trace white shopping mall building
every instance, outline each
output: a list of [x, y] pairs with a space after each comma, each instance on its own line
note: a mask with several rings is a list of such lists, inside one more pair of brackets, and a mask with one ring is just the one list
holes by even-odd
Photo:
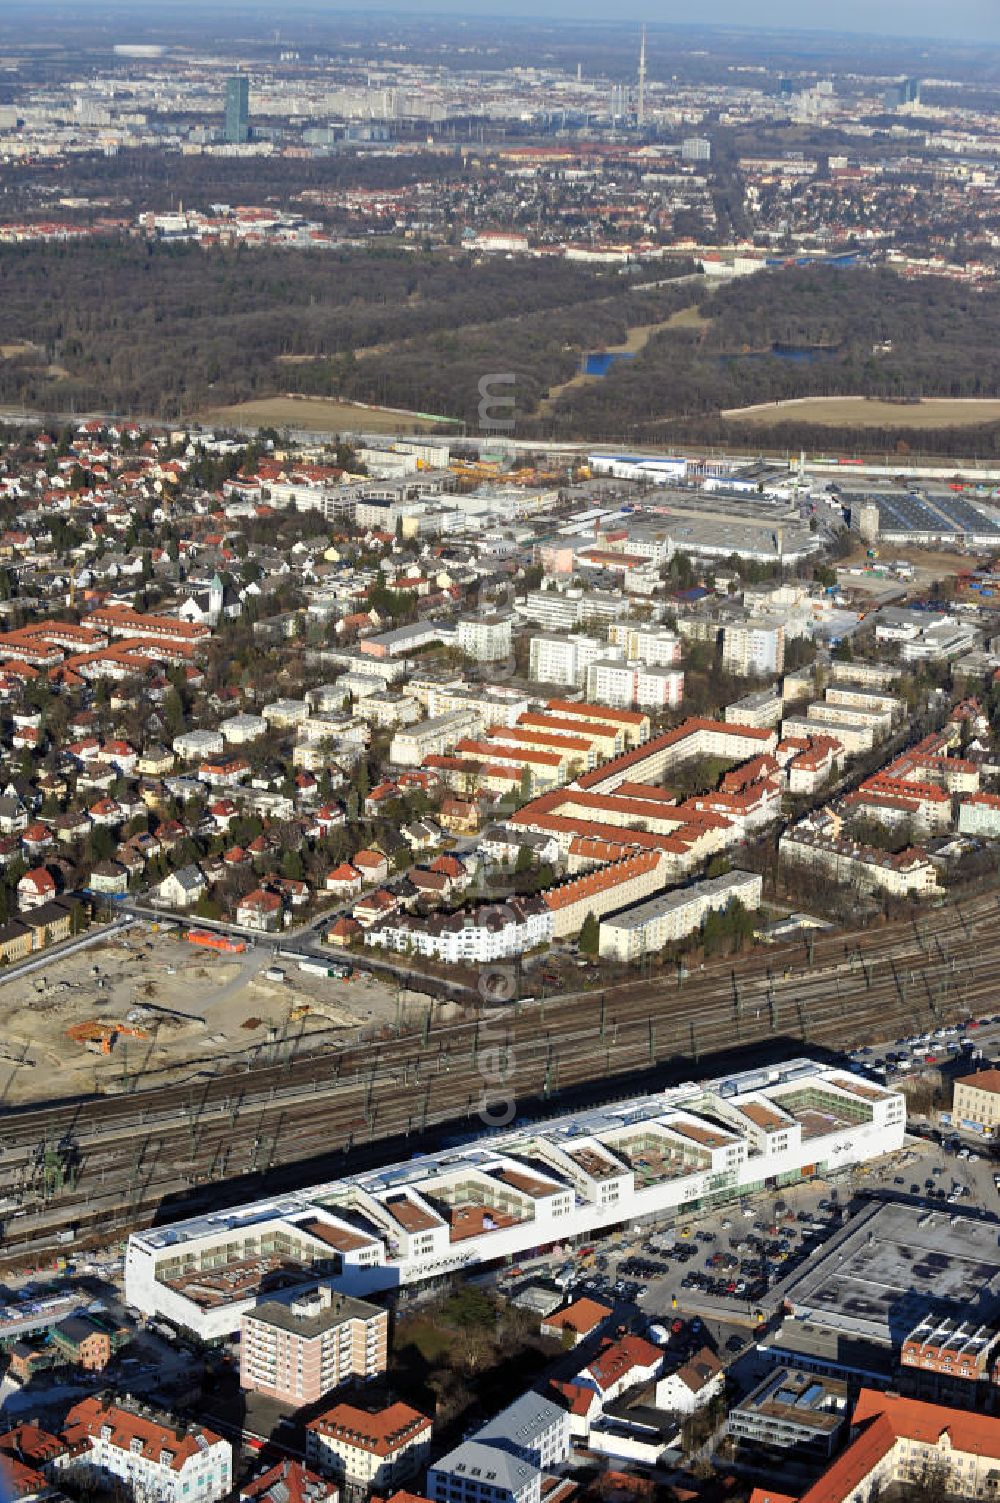
[[518, 1258], [531, 1250], [580, 1241], [618, 1225], [668, 1223], [681, 1214], [875, 1159], [902, 1147], [905, 1129], [905, 1098], [855, 1074], [803, 1059], [683, 1086], [499, 1133], [398, 1164], [131, 1235], [126, 1258], [127, 1303], [149, 1316], [162, 1316], [211, 1340], [238, 1330], [242, 1313], [275, 1288], [314, 1287], [322, 1280], [346, 1294], [362, 1296]]

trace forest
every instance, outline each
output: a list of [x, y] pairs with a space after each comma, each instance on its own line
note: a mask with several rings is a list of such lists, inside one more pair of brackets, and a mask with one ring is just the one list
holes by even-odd
[[[711, 443], [745, 440], [774, 447], [828, 447], [852, 438], [862, 447], [894, 447], [899, 439], [918, 449], [927, 444], [926, 432], [905, 430], [905, 408], [901, 408], [901, 426], [885, 432], [858, 428], [848, 432], [787, 422], [778, 430], [744, 429], [719, 415], [722, 410], [795, 396], [861, 395], [904, 401], [924, 396], [994, 397], [1000, 394], [1000, 290], [976, 291], [942, 278], [908, 282], [890, 271], [814, 269], [776, 270], [731, 282], [701, 301], [699, 311], [708, 322], [703, 328], [676, 328], [656, 334], [636, 360], [617, 364], [601, 382], [573, 389], [562, 397], [550, 423], [554, 433], [667, 441], [674, 437]], [[969, 451], [970, 429], [954, 430], [965, 452]], [[992, 447], [999, 439], [977, 429], [975, 438]], [[935, 449], [953, 436], [934, 434]]]
[[[440, 412], [478, 426], [479, 378], [491, 372], [514, 373], [517, 431], [527, 437], [666, 444], [676, 442], [879, 452], [1000, 453], [1000, 424], [927, 431], [905, 426], [906, 403], [921, 396], [1000, 398], [1000, 289], [975, 290], [944, 279], [905, 280], [888, 270], [791, 269], [763, 273], [708, 290], [684, 278], [690, 263], [632, 273], [560, 260], [478, 259], [465, 252], [379, 247], [310, 252], [269, 249], [217, 249], [113, 239], [66, 246], [0, 246], [0, 346], [29, 340], [33, 348], [0, 360], [0, 403], [59, 413], [98, 410], [172, 420], [242, 400], [292, 391]], [[723, 410], [786, 397], [868, 395], [900, 403], [900, 424], [885, 428], [811, 426], [789, 417], [773, 429], [755, 428], [721, 416]], [[598, 380], [572, 384], [583, 352], [619, 344], [640, 325], [655, 326], [646, 346]], [[698, 316], [664, 327], [671, 315], [698, 302]]]
[[[414, 183], [461, 182], [464, 172], [454, 155], [421, 151], [403, 156], [351, 151], [326, 156], [290, 158], [283, 156], [217, 157], [141, 148], [114, 157], [83, 153], [74, 159], [72, 183], [75, 197], [93, 202], [74, 209], [74, 219], [91, 219], [111, 212], [133, 216], [146, 211], [160, 212], [179, 203], [204, 209], [213, 203], [248, 203], [277, 202], [310, 218], [326, 218], [320, 195], [358, 186], [389, 191]], [[45, 176], [38, 168], [27, 170], [21, 161], [0, 162], [0, 190], [7, 215], [36, 213]]]
[[[520, 404], [531, 407], [547, 385], [574, 373], [582, 345], [625, 338], [628, 322], [654, 321], [685, 301], [681, 290], [668, 287], [629, 297], [618, 271], [588, 268], [554, 259], [523, 264], [495, 260], [479, 262], [462, 253], [427, 254], [394, 249], [294, 252], [263, 248], [206, 251], [197, 246], [110, 240], [51, 247], [0, 246], [0, 345], [28, 341], [36, 348], [0, 362], [0, 402], [47, 411], [103, 411], [174, 419], [213, 406], [288, 390], [386, 401], [475, 418], [481, 374], [512, 370], [518, 374]], [[314, 363], [283, 364], [281, 356], [323, 356]]]

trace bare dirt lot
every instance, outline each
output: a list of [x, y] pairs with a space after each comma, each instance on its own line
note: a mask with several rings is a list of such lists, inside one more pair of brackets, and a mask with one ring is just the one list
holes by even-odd
[[[884, 563], [891, 561], [903, 561], [937, 578], [942, 578], [969, 570], [974, 560], [974, 555], [967, 553], [884, 544], [879, 546], [880, 561]], [[838, 566], [843, 568], [862, 565], [867, 561], [866, 547], [861, 543]]]
[[287, 395], [258, 399], [226, 407], [211, 409], [202, 414], [202, 421], [212, 424], [248, 427], [275, 427], [334, 434], [349, 431], [396, 433], [428, 431], [452, 420], [405, 411], [363, 406], [326, 398]]
[[[358, 1029], [397, 1022], [396, 990], [359, 972], [349, 981], [304, 974], [294, 960], [276, 961], [285, 979], [269, 981], [263, 972], [275, 963], [270, 951], [256, 950], [231, 957], [192, 947], [176, 935], [154, 933], [143, 924], [0, 987], [0, 1099], [6, 1105], [96, 1091], [117, 1092], [126, 1076], [133, 1083], [141, 1075], [147, 1084], [183, 1080], [230, 1057], [257, 1058], [263, 1063], [287, 1057], [287, 1051], [346, 1041]], [[401, 1002], [405, 1017], [422, 1017], [427, 999], [404, 991]]]
[[758, 426], [771, 426], [787, 419], [835, 427], [851, 425], [924, 429], [981, 424], [1000, 420], [1000, 400], [982, 399], [925, 399], [915, 403], [898, 403], [849, 396], [798, 398], [721, 411], [721, 417]]
[[865, 568], [869, 563], [865, 549], [863, 545], [855, 548], [849, 556], [838, 564], [838, 575], [841, 586], [848, 589], [859, 589], [877, 597], [895, 594], [902, 587], [909, 598], [923, 597], [934, 582], [968, 572], [974, 561], [973, 555], [938, 550], [880, 545], [876, 568], [883, 567], [895, 562], [905, 562], [913, 566], [914, 572], [912, 580], [902, 582], [890, 575], [880, 576], [874, 573], [860, 575], [849, 571]]

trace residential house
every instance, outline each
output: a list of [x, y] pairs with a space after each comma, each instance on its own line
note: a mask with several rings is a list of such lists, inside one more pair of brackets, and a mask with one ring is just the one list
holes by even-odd
[[280, 896], [261, 887], [256, 889], [241, 899], [236, 909], [236, 922], [243, 927], [263, 932], [276, 932], [281, 928], [283, 908]]
[[718, 1358], [708, 1346], [704, 1346], [673, 1373], [660, 1378], [656, 1384], [656, 1408], [688, 1415], [705, 1406], [722, 1393], [724, 1386], [724, 1370]]
[[44, 867], [35, 867], [25, 873], [18, 882], [17, 890], [19, 911], [24, 912], [49, 902], [56, 897], [58, 889], [56, 880], [52, 873]]
[[204, 894], [207, 889], [203, 874], [196, 863], [192, 863], [170, 874], [163, 879], [155, 890], [156, 901], [169, 907], [182, 910], [194, 906]]
[[328, 873], [325, 882], [325, 891], [343, 897], [354, 897], [359, 896], [362, 890], [363, 880], [361, 872], [351, 863], [344, 862]]

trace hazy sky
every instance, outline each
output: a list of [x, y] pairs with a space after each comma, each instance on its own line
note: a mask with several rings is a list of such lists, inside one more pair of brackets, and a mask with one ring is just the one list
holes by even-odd
[[[568, 19], [606, 20], [637, 19], [651, 22], [724, 24], [896, 35], [911, 37], [947, 37], [1000, 45], [1000, 0], [836, 0], [835, 4], [819, 4], [817, 0], [708, 0], [616, 0], [528, 0], [457, 0], [371, 0], [366, 8], [474, 15], [548, 15]], [[333, 8], [356, 9], [357, 0], [345, 0], [341, 7], [334, 2]]]

